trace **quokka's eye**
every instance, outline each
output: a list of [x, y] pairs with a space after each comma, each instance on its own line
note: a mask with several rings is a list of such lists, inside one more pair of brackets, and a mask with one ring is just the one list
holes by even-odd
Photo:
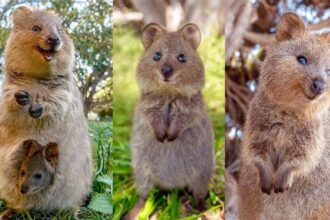
[[177, 60], [182, 63], [185, 63], [186, 62], [186, 58], [184, 54], [180, 54], [177, 56]]
[[26, 172], [25, 174], [25, 171], [21, 171], [20, 175], [23, 176], [25, 176]]
[[156, 52], [153, 57], [154, 62], [155, 61], [159, 61], [160, 60], [162, 56], [161, 52]]
[[308, 63], [307, 58], [305, 56], [301, 55], [300, 54], [297, 58], [297, 61], [302, 65], [307, 65]]
[[275, 5], [275, 1], [273, 0], [268, 0], [267, 2], [271, 5]]
[[32, 31], [36, 32], [40, 32], [41, 31], [41, 27], [37, 26], [33, 26]]
[[36, 179], [41, 179], [42, 175], [43, 174], [37, 173], [39, 174], [35, 174], [34, 177]]

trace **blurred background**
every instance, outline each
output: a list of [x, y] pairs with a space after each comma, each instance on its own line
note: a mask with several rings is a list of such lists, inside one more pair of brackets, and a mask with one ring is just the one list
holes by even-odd
[[260, 66], [265, 57], [268, 45], [275, 41], [275, 28], [281, 15], [287, 11], [292, 11], [301, 16], [311, 30], [316, 31], [329, 31], [330, 25], [330, 0], [243, 0], [239, 1], [227, 0], [226, 9], [227, 9], [225, 29], [226, 37], [225, 71], [226, 89], [226, 111], [225, 115], [226, 129], [226, 157], [225, 161], [226, 171], [226, 219], [237, 219], [236, 213], [236, 194], [238, 177], [240, 166], [240, 162], [238, 157], [242, 146], [243, 130], [246, 115], [250, 101], [258, 87], [258, 79]]
[[[3, 54], [5, 43], [11, 28], [11, 17], [15, 8], [20, 5], [24, 5], [55, 11], [63, 21], [63, 25], [73, 40], [76, 48], [75, 54], [76, 58], [74, 75], [83, 97], [85, 113], [89, 120], [90, 134], [93, 146], [95, 173], [93, 181], [93, 186], [92, 199], [88, 206], [81, 209], [79, 217], [83, 219], [109, 219], [112, 212], [112, 204], [111, 200], [112, 186], [112, 182], [110, 154], [110, 147], [112, 143], [112, 50], [112, 0], [4, 0], [0, 0], [0, 85], [3, 77], [2, 66], [4, 61]], [[54, 211], [49, 213], [39, 212], [24, 212], [17, 219], [73, 219], [74, 217], [71, 212], [61, 211]], [[0, 210], [2, 212], [4, 203], [1, 203]]]
[[187, 22], [195, 22], [203, 32], [202, 41], [198, 51], [204, 63], [206, 78], [206, 85], [203, 91], [208, 107], [208, 111], [213, 124], [215, 135], [216, 170], [212, 181], [207, 199], [208, 210], [204, 213], [199, 213], [193, 208], [194, 202], [189, 194], [184, 191], [160, 192], [156, 190], [149, 196], [145, 207], [139, 214], [140, 219], [216, 219], [220, 219], [220, 212], [224, 205], [224, 145], [225, 141], [224, 116], [225, 87], [224, 82], [224, 21], [224, 1], [196, 0], [114, 0], [114, 7], [113, 51], [114, 73], [114, 140], [113, 151], [114, 165], [113, 169], [114, 183], [113, 201], [114, 207], [113, 219], [119, 219], [129, 211], [137, 201], [138, 197], [135, 190], [131, 163], [129, 143], [134, 109], [139, 93], [136, 83], [135, 76], [136, 67], [143, 49], [140, 39], [140, 31], [147, 23], [156, 22], [165, 26], [169, 30], [175, 30]]

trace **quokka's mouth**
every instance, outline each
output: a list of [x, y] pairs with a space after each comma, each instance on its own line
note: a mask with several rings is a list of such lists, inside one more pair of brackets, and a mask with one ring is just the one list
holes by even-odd
[[309, 101], [313, 101], [315, 97], [313, 96], [305, 95], [305, 96]]
[[38, 193], [42, 191], [44, 189], [42, 188], [38, 189], [32, 188], [27, 190], [22, 190], [21, 188], [21, 194], [24, 195], [33, 195]]
[[321, 96], [323, 95], [321, 94], [312, 94], [314, 95], [309, 94], [305, 94], [305, 96], [309, 101], [313, 101], [316, 100]]
[[173, 79], [169, 79], [165, 78], [166, 79], [161, 79], [161, 83], [164, 84], [170, 85], [175, 83]]
[[46, 61], [49, 62], [53, 59], [55, 52], [55, 50], [53, 49], [47, 49], [47, 50], [42, 48], [39, 46], [37, 46], [38, 51], [42, 54]]
[[166, 83], [171, 84], [169, 83], [174, 83], [174, 82], [176, 79], [176, 77], [165, 77], [161, 75], [159, 79], [162, 83]]

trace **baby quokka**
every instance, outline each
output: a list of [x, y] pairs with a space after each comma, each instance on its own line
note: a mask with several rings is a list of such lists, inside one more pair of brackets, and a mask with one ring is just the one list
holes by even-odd
[[[40, 145], [37, 141], [33, 140], [27, 140], [23, 142], [22, 147], [19, 151], [20, 157], [22, 157], [20, 166], [18, 172], [17, 170], [18, 175], [17, 186], [19, 190], [23, 196], [32, 196], [37, 193], [44, 192], [50, 188], [53, 184], [55, 177], [59, 154], [59, 149], [57, 143], [49, 143], [44, 146]], [[9, 209], [0, 215], [0, 219], [10, 219], [15, 216], [16, 213], [14, 209]]]
[[208, 190], [208, 185], [212, 175], [214, 165], [213, 150], [213, 132], [201, 91], [204, 86], [204, 69], [203, 64], [197, 52], [201, 39], [201, 34], [198, 27], [193, 24], [188, 24], [175, 32], [168, 32], [162, 26], [153, 23], [146, 26], [142, 32], [142, 40], [144, 51], [137, 68], [136, 75], [141, 94], [135, 113], [135, 117], [131, 141], [133, 166], [135, 173], [135, 182], [142, 201], [146, 199], [151, 189], [157, 187], [167, 190], [187, 187], [199, 203], [201, 209], [203, 202]]
[[56, 172], [56, 166], [58, 161], [59, 153], [58, 145], [55, 143], [49, 143], [45, 146], [41, 146], [39, 143], [34, 140], [28, 140], [23, 143], [24, 153], [24, 157], [20, 168], [19, 177], [19, 188], [21, 193], [26, 195], [28, 194], [37, 193], [41, 191], [46, 190], [53, 184]]

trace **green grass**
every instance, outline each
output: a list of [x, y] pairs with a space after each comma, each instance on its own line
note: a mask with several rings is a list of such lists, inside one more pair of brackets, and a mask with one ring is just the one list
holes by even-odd
[[[131, 209], [138, 200], [138, 196], [136, 193], [132, 173], [129, 144], [134, 108], [139, 94], [135, 79], [135, 70], [140, 56], [142, 52], [142, 47], [139, 37], [132, 28], [115, 26], [113, 35], [114, 45], [113, 51], [114, 73], [114, 135], [113, 156], [114, 164], [113, 168], [114, 184], [113, 202], [114, 208], [113, 219], [119, 219]], [[216, 160], [216, 170], [211, 184], [207, 201], [209, 211], [216, 211], [223, 207], [224, 199], [224, 138], [225, 134], [224, 127], [224, 104], [225, 100], [224, 93], [224, 39], [213, 36], [204, 39], [199, 49], [200, 54], [204, 63], [206, 72], [206, 84], [203, 92], [208, 106], [209, 114], [213, 123], [216, 140], [215, 146]], [[139, 215], [140, 219], [148, 219], [153, 213], [157, 213], [157, 219], [197, 219], [200, 215], [194, 209], [185, 214], [181, 213], [183, 204], [187, 199], [191, 204], [195, 203], [187, 192], [181, 191], [175, 191], [166, 193], [156, 190], [152, 192], [147, 200], [146, 206]]]
[[[89, 122], [90, 131], [90, 135], [93, 146], [94, 164], [95, 173], [93, 179], [93, 185], [92, 198], [90, 204], [86, 207], [81, 208], [78, 217], [85, 220], [96, 220], [109, 219], [112, 212], [112, 203], [111, 199], [112, 191], [112, 164], [110, 148], [112, 144], [112, 122]], [[43, 211], [33, 210], [31, 211], [25, 211], [19, 214], [15, 219], [26, 220], [54, 219], [59, 220], [65, 220], [74, 219], [74, 213], [70, 210], [65, 210]], [[0, 212], [5, 210], [4, 204], [0, 202]]]

